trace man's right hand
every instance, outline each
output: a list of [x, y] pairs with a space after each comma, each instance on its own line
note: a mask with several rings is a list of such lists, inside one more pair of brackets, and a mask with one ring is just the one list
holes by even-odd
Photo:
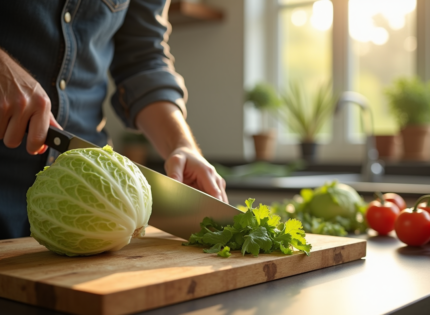
[[15, 148], [19, 146], [22, 141], [28, 125], [28, 132], [26, 148], [29, 153], [34, 155], [44, 153], [47, 148], [44, 142], [46, 138], [49, 125], [62, 129], [55, 119], [51, 112], [51, 103], [49, 97], [41, 86], [35, 79], [4, 51], [0, 49], [0, 140], [2, 140], [6, 147]]

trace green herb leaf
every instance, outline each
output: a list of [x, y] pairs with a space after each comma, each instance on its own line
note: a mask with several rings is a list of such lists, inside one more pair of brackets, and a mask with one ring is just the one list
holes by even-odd
[[300, 242], [300, 241], [296, 239], [292, 239], [291, 242], [294, 247], [299, 250], [304, 252], [305, 254], [309, 256], [310, 252], [310, 251], [312, 247], [310, 244], [304, 244]]
[[201, 228], [209, 227], [213, 227], [212, 228], [219, 231], [222, 230], [223, 227], [217, 223], [211, 218], [207, 217], [206, 216], [200, 224]]
[[230, 249], [228, 246], [225, 246], [222, 250], [217, 253], [218, 256], [225, 258], [227, 258], [231, 256]]
[[210, 248], [208, 249], [204, 249], [203, 252], [208, 253], [217, 253], [222, 250], [221, 249], [223, 245], [224, 244], [218, 243], [216, 244]]
[[283, 234], [281, 233], [277, 236], [276, 236], [274, 240], [279, 243], [285, 245], [283, 246], [287, 246], [291, 243], [292, 237], [290, 234]]
[[296, 239], [303, 243], [306, 243], [305, 236], [305, 232], [303, 229], [302, 223], [299, 220], [295, 219], [289, 219], [285, 224], [284, 234], [290, 234], [292, 238], [292, 239]]
[[266, 228], [262, 227], [258, 227], [250, 232], [249, 234], [244, 236], [245, 241], [242, 247], [242, 254], [244, 255], [248, 252], [257, 257], [261, 249], [266, 252], [269, 252], [272, 245], [272, 242], [267, 232]]
[[252, 209], [253, 201], [254, 203], [255, 199], [249, 198], [249, 199], [245, 201], [245, 203], [248, 208], [248, 209]]
[[259, 208], [257, 208], [252, 210], [259, 225], [261, 224], [261, 220], [269, 217], [269, 212], [270, 212], [268, 207], [264, 205], [260, 204]]
[[227, 244], [228, 240], [229, 242], [233, 235], [233, 234], [229, 229], [225, 229], [221, 231], [213, 232], [207, 229], [207, 233], [203, 235], [203, 241], [205, 244], [209, 244], [214, 245], [219, 243], [223, 245]]
[[271, 215], [267, 222], [268, 225], [274, 228], [276, 228], [280, 225], [281, 221], [281, 217], [277, 215]]
[[252, 211], [247, 211], [247, 212], [243, 214], [239, 214], [235, 216], [234, 217], [234, 227], [239, 230], [247, 228], [253, 228], [258, 226], [259, 225], [257, 220]]
[[282, 244], [281, 243], [280, 248], [281, 252], [286, 255], [292, 255], [293, 253], [292, 249], [288, 247], [286, 247]]
[[244, 256], [247, 252], [257, 257], [261, 252], [268, 253], [278, 251], [289, 255], [293, 253], [293, 247], [304, 252], [308, 255], [311, 248], [311, 244], [306, 244], [305, 235], [301, 222], [295, 219], [283, 224], [280, 217], [271, 213], [271, 209], [265, 205], [260, 204], [258, 208], [251, 208], [255, 199], [248, 199], [246, 202], [248, 208], [247, 212], [236, 215], [233, 219], [234, 225], [221, 226], [209, 218], [204, 218], [201, 224], [201, 230], [191, 235], [189, 241], [183, 244], [186, 246], [191, 245], [209, 247], [203, 250], [206, 253], [217, 253], [218, 256], [228, 258], [231, 250], [240, 250]]

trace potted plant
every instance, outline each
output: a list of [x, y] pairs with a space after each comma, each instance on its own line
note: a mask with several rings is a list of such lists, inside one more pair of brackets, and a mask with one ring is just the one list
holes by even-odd
[[130, 131], [127, 131], [123, 133], [121, 140], [122, 142], [122, 154], [127, 157], [131, 160], [135, 162], [140, 164], [145, 165], [147, 159], [148, 151], [148, 141], [145, 136], [139, 133]]
[[402, 160], [428, 161], [430, 157], [430, 85], [415, 77], [410, 78], [400, 78], [394, 81], [391, 87], [387, 88], [385, 92], [388, 99], [390, 107], [396, 118], [400, 127], [400, 130], [403, 146]]
[[282, 116], [290, 130], [294, 133], [298, 134], [300, 140], [301, 152], [302, 158], [308, 161], [313, 161], [316, 156], [316, 147], [317, 149], [316, 137], [333, 112], [335, 104], [335, 99], [332, 92], [332, 87], [330, 82], [326, 84], [321, 85], [312, 99], [308, 98], [309, 93], [302, 88], [297, 82], [291, 82], [286, 92], [283, 96], [283, 105]]
[[378, 152], [378, 157], [383, 160], [390, 161], [394, 161], [400, 159], [401, 149], [401, 139], [400, 135], [396, 134], [375, 134], [374, 139], [375, 137], [375, 145]]
[[281, 100], [272, 86], [266, 83], [258, 83], [250, 90], [246, 92], [246, 100], [252, 103], [256, 109], [260, 110], [261, 116], [261, 123], [260, 125], [262, 129], [259, 133], [253, 135], [254, 146], [255, 150], [255, 156], [257, 160], [269, 160], [273, 159], [274, 151], [275, 131], [270, 128], [263, 128], [266, 124], [267, 115], [279, 108], [281, 104]]

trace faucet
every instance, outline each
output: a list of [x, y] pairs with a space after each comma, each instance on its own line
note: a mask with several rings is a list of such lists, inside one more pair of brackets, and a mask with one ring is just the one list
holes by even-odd
[[[362, 167], [361, 172], [362, 181], [369, 182], [373, 182], [380, 181], [382, 176], [384, 173], [384, 165], [382, 161], [378, 160], [379, 154], [375, 146], [374, 127], [373, 116], [367, 100], [364, 96], [356, 92], [350, 91], [344, 91], [342, 94], [336, 104], [335, 110], [335, 114], [338, 113], [341, 107], [346, 104], [353, 104], [358, 105], [362, 112], [361, 118], [362, 122], [365, 127], [366, 141], [365, 152], [365, 156]], [[363, 116], [367, 113], [368, 123], [366, 125]]]

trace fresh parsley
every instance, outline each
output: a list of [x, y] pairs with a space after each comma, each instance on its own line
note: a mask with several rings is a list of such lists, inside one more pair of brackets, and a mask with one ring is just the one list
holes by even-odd
[[233, 225], [222, 226], [207, 217], [200, 223], [201, 230], [197, 233], [191, 235], [188, 242], [182, 245], [193, 245], [207, 247], [203, 251], [206, 253], [217, 253], [218, 256], [227, 258], [231, 255], [230, 251], [236, 250], [240, 250], [244, 256], [247, 253], [257, 256], [261, 253], [269, 253], [277, 251], [287, 255], [293, 254], [294, 248], [309, 255], [312, 246], [306, 242], [305, 235], [302, 224], [298, 219], [291, 219], [284, 223], [281, 222], [281, 218], [277, 215], [271, 214], [269, 207], [261, 204], [256, 208], [252, 208], [255, 199], [248, 199], [245, 202], [247, 208], [241, 213], [233, 217]]

